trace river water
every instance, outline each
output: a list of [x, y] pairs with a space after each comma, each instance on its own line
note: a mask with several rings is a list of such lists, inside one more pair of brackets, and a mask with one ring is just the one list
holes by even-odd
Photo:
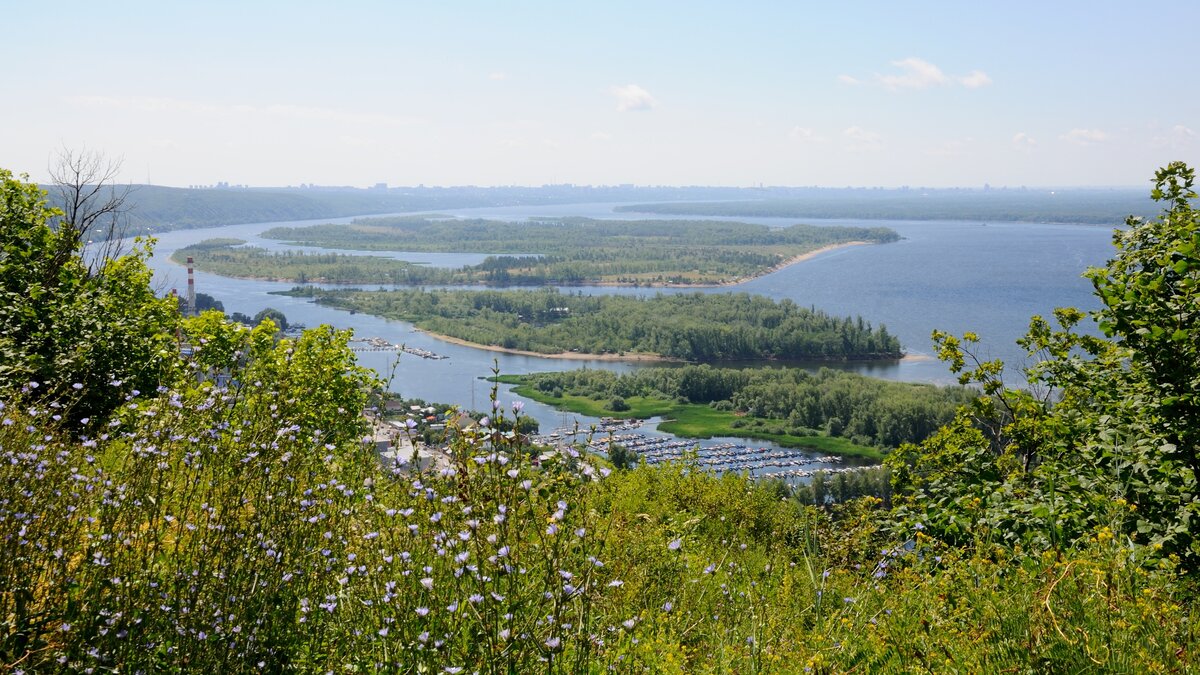
[[[931, 357], [930, 332], [935, 329], [981, 334], [981, 356], [1004, 359], [1011, 367], [1025, 364], [1024, 354], [1013, 342], [1022, 335], [1032, 314], [1048, 315], [1055, 307], [1066, 306], [1094, 309], [1097, 305], [1089, 282], [1080, 276], [1089, 266], [1103, 265], [1111, 255], [1111, 227], [1079, 225], [945, 221], [842, 221], [805, 219], [810, 224], [886, 226], [895, 229], [904, 238], [897, 243], [841, 248], [740, 285], [703, 292], [747, 292], [792, 301], [837, 315], [859, 315], [876, 325], [883, 323], [902, 343], [911, 357], [900, 362], [834, 365], [870, 375], [895, 380], [946, 383], [954, 381], [943, 365]], [[267, 306], [282, 310], [290, 322], [352, 328], [357, 336], [381, 338], [449, 356], [442, 361], [382, 352], [360, 352], [360, 363], [391, 377], [391, 389], [403, 395], [479, 409], [487, 407], [490, 384], [480, 378], [489, 375], [494, 364], [506, 375], [584, 367], [626, 371], [640, 366], [634, 363], [551, 359], [497, 353], [451, 344], [414, 331], [410, 324], [318, 306], [305, 299], [271, 295], [271, 291], [286, 290], [293, 284], [233, 279], [197, 271], [196, 289], [223, 301], [226, 311], [253, 315]], [[235, 237], [275, 250], [299, 248], [260, 238], [261, 231], [277, 226], [351, 221], [347, 219], [254, 224], [169, 232], [159, 235], [152, 262], [158, 288], [186, 290], [186, 270], [168, 259], [176, 249], [211, 237]], [[583, 216], [595, 218], [664, 218], [656, 215], [612, 212], [615, 204], [576, 204], [570, 205], [440, 210], [452, 216], [513, 221], [515, 227], [530, 216]], [[431, 265], [455, 267], [479, 262], [483, 254], [372, 253]], [[562, 413], [528, 400], [524, 408], [547, 429], [579, 421], [585, 426], [594, 420]], [[646, 294], [678, 292], [682, 289], [570, 287], [569, 292]], [[782, 227], [799, 221], [779, 218], [730, 218]], [[516, 398], [503, 386], [499, 394], [505, 405]], [[1009, 376], [1019, 383], [1019, 370]]]

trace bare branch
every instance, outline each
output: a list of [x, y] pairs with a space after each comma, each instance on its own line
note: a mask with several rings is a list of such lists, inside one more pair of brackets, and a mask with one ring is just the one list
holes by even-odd
[[109, 159], [99, 152], [84, 150], [79, 151], [63, 148], [56, 156], [48, 170], [57, 191], [63, 214], [56, 226], [65, 234], [63, 249], [56, 254], [64, 259], [78, 251], [83, 253], [88, 265], [89, 274], [95, 275], [101, 272], [106, 261], [121, 256], [126, 245], [127, 214], [132, 208], [127, 202], [132, 186], [117, 186], [122, 161]]

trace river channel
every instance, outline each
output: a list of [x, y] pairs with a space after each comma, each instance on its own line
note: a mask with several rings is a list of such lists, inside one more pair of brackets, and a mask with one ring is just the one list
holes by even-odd
[[[804, 219], [811, 224], [884, 226], [893, 228], [904, 238], [896, 243], [838, 249], [742, 284], [703, 292], [747, 292], [792, 301], [837, 315], [860, 315], [875, 325], [882, 323], [899, 338], [910, 356], [901, 362], [825, 364], [887, 379], [941, 383], [954, 381], [943, 365], [932, 358], [929, 337], [933, 329], [980, 333], [983, 357], [1004, 359], [1012, 368], [1026, 362], [1015, 342], [1033, 314], [1047, 315], [1057, 306], [1096, 307], [1090, 283], [1080, 276], [1089, 266], [1102, 265], [1111, 255], [1111, 227], [1032, 223], [990, 223], [955, 221], [843, 221]], [[267, 306], [282, 310], [290, 322], [351, 328], [358, 337], [376, 337], [450, 357], [436, 360], [385, 352], [360, 352], [360, 363], [391, 377], [391, 389], [403, 395], [483, 410], [487, 406], [490, 384], [479, 378], [489, 375], [494, 363], [506, 375], [586, 367], [625, 371], [639, 367], [637, 363], [554, 359], [504, 354], [447, 343], [414, 330], [411, 324], [319, 306], [305, 299], [270, 294], [294, 284], [235, 279], [197, 271], [195, 288], [222, 301], [227, 311], [253, 315]], [[168, 259], [176, 249], [212, 237], [236, 237], [273, 250], [300, 249], [260, 237], [269, 227], [348, 221], [352, 219], [248, 224], [160, 233], [151, 263], [159, 289], [186, 289], [186, 270]], [[613, 213], [614, 204], [575, 204], [554, 206], [452, 209], [438, 211], [456, 217], [510, 220], [515, 228], [531, 216], [585, 216], [595, 218], [664, 218], [645, 214]], [[455, 267], [480, 262], [484, 255], [449, 253], [347, 253], [380, 255], [438, 266]], [[579, 423], [585, 427], [596, 420], [576, 415], [566, 415], [532, 401], [525, 401], [525, 412], [536, 417], [544, 430]], [[562, 290], [587, 294], [685, 292], [679, 289], [572, 287]], [[733, 219], [783, 227], [799, 220], [775, 218]], [[499, 397], [505, 405], [517, 398], [504, 386]], [[823, 364], [789, 364], [813, 369]], [[1010, 375], [1019, 382], [1019, 370]]]

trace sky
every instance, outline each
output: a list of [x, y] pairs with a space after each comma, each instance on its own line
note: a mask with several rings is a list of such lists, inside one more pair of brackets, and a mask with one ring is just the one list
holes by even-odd
[[1195, 86], [1195, 27], [1200, 24], [1200, 2], [1023, 2], [620, 2], [289, 1], [107, 2], [8, 3], [0, 21], [0, 167], [44, 181], [53, 156], [64, 149], [98, 151], [121, 161], [121, 181], [186, 187], [223, 182], [252, 185], [528, 185], [559, 184], [862, 186], [1148, 186], [1155, 169], [1177, 159], [1200, 165], [1200, 87]]

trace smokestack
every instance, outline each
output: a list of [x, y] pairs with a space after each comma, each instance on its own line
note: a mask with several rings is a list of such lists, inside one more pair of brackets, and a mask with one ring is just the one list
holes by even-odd
[[187, 257], [187, 264], [188, 283], [187, 290], [187, 316], [196, 316], [196, 304], [195, 287], [193, 263], [193, 257]]

